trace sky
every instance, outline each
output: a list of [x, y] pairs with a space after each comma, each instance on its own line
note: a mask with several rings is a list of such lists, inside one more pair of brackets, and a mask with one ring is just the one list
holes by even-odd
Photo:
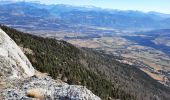
[[[137, 10], [147, 12], [152, 11], [156, 11], [158, 12], [170, 14], [170, 0], [24, 0], [27, 1], [40, 1], [41, 3], [52, 4], [66, 4], [78, 6], [88, 5], [104, 8], [114, 9], [127, 10]], [[15, 0], [10, 0], [13, 1]]]

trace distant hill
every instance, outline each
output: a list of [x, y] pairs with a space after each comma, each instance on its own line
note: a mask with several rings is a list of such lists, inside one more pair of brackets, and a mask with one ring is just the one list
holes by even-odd
[[[170, 94], [170, 89], [159, 83], [140, 70], [133, 66], [118, 62], [116, 59], [120, 59], [119, 58], [97, 51], [91, 49], [83, 48], [78, 48], [64, 41], [59, 41], [54, 39], [38, 37], [36, 36], [27, 34], [5, 26], [0, 26], [20, 47], [25, 48], [25, 53], [35, 68], [40, 71], [49, 73], [54, 79], [60, 78], [64, 81], [70, 84], [77, 84], [84, 85], [94, 93], [100, 97], [105, 100], [112, 99], [110, 98], [125, 100], [170, 100], [169, 92]], [[29, 52], [32, 51], [32, 53]]]
[[69, 27], [71, 27], [79, 25], [91, 26], [110, 27], [120, 29], [153, 29], [170, 28], [168, 22], [166, 21], [170, 18], [168, 14], [164, 14], [155, 12], [144, 13], [139, 11], [127, 11], [115, 10], [103, 9], [95, 7], [78, 7], [67, 5], [46, 5], [37, 3], [29, 2], [18, 2], [14, 3], [4, 3], [0, 5], [0, 23], [10, 25], [17, 28], [21, 28], [29, 30], [30, 29], [34, 30], [34, 28], [38, 30], [52, 30], [56, 31], [56, 28], [62, 29], [66, 29]]

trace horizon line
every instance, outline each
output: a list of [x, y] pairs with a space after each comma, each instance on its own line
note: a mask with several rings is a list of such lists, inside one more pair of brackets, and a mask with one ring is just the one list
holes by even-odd
[[[88, 8], [89, 6], [89, 10], [91, 6], [91, 10], [93, 6], [93, 8], [97, 8], [103, 10], [111, 10], [115, 11], [113, 10], [120, 11], [132, 11], [136, 12], [149, 13], [157, 13], [170, 15], [170, 13], [168, 13], [157, 11], [152, 10], [146, 11], [134, 9], [130, 9], [124, 10], [126, 9], [120, 9], [108, 8], [102, 7], [91, 5], [74, 5], [70, 4], [58, 3], [50, 4], [52, 3], [44, 3], [37, 0], [35, 1], [33, 1], [19, 0], [20, 1], [16, 0], [12, 1], [8, 0], [0, 0], [1, 2], [2, 3], [3, 2], [7, 4], [21, 2], [30, 3], [34, 3], [46, 5], [65, 5], [75, 7], [81, 7]], [[2, 5], [4, 4], [0, 4], [1, 5]]]

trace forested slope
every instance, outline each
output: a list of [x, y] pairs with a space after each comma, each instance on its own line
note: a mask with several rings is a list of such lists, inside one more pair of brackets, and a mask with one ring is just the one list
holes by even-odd
[[169, 100], [170, 89], [157, 82], [151, 78], [146, 74], [138, 69], [136, 67], [121, 63], [115, 60], [115, 57], [111, 56], [112, 55], [107, 55], [101, 52], [85, 48], [78, 48], [64, 41], [59, 41], [54, 39], [38, 37], [33, 35], [27, 34], [5, 26], [0, 26], [19, 46], [24, 48], [25, 53], [33, 65], [36, 69], [42, 72], [46, 72], [55, 79], [60, 78], [64, 81], [70, 84], [80, 84], [85, 86], [89, 89], [93, 91], [93, 93], [106, 100], [113, 98], [124, 100], [156, 100], [154, 99]]

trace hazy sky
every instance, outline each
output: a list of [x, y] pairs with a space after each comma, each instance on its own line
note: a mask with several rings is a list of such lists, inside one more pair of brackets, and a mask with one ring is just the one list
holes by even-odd
[[[24, 0], [27, 1], [39, 1], [43, 3], [54, 4], [54, 3], [59, 4], [67, 4], [79, 6], [80, 5], [89, 5], [105, 8], [117, 9], [126, 10], [138, 10], [147, 12], [148, 11], [155, 11], [165, 13], [169, 13], [170, 15], [170, 0]], [[15, 0], [10, 0], [13, 1]]]

